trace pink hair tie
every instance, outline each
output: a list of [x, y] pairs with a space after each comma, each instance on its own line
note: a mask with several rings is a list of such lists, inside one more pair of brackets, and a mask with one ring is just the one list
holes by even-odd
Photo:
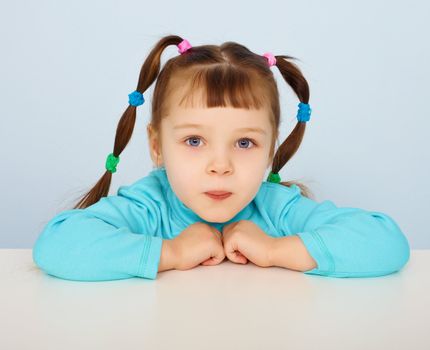
[[272, 53], [268, 52], [262, 55], [267, 58], [269, 65], [270, 66], [276, 65], [276, 59]]
[[177, 45], [179, 49], [178, 51], [181, 55], [182, 54], [192, 47], [190, 43], [185, 39], [183, 39], [182, 42]]

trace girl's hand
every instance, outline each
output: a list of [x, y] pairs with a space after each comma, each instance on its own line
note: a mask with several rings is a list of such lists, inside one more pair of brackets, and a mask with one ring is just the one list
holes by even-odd
[[268, 235], [260, 229], [260, 227], [251, 221], [247, 220], [241, 220], [224, 226], [222, 241], [223, 239], [224, 250], [225, 254], [229, 260], [235, 263], [246, 264], [249, 260], [255, 264], [262, 267], [267, 267], [272, 266], [270, 260], [270, 253], [274, 244], [275, 238]]
[[218, 230], [213, 227], [202, 222], [197, 222], [191, 225], [190, 225], [171, 241], [172, 248], [174, 256], [174, 269], [183, 270], [188, 270], [200, 264], [206, 266], [220, 264], [225, 258], [224, 250], [223, 248], [221, 234]]

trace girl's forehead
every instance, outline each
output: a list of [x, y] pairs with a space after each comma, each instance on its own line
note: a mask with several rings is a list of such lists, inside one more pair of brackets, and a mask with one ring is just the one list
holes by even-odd
[[223, 130], [223, 132], [229, 132], [239, 130], [249, 129], [259, 130], [260, 135], [270, 134], [272, 129], [271, 110], [268, 104], [264, 104], [259, 107], [250, 105], [243, 100], [239, 106], [233, 106], [230, 100], [231, 96], [208, 96], [208, 91], [201, 86], [191, 90], [189, 85], [185, 83], [183, 86], [171, 86], [167, 93], [163, 110], [161, 122], [165, 128], [175, 132], [180, 129], [191, 128], [198, 130], [205, 131]]
[[207, 129], [214, 128], [241, 129], [254, 129], [263, 134], [267, 133], [271, 126], [269, 120], [268, 111], [264, 109], [253, 109], [235, 108], [230, 106], [224, 107], [214, 107], [210, 108], [204, 107], [187, 107], [177, 106], [170, 109], [170, 113], [163, 120], [167, 126], [175, 130], [189, 128]]

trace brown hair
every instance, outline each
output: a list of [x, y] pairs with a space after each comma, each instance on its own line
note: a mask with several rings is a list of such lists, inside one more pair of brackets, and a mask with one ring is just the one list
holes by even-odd
[[[306, 126], [306, 122], [298, 122], [290, 134], [274, 154], [275, 144], [279, 136], [280, 114], [279, 93], [275, 79], [266, 57], [252, 52], [244, 46], [235, 42], [226, 42], [220, 46], [214, 45], [194, 46], [183, 53], [168, 60], [160, 73], [160, 59], [163, 52], [168, 46], [180, 44], [183, 40], [180, 36], [168, 35], [159, 40], [153, 48], [142, 65], [136, 90], [143, 94], [157, 78], [153, 94], [152, 106], [151, 128], [157, 135], [160, 131], [162, 116], [166, 114], [168, 95], [179, 86], [183, 88], [185, 82], [189, 89], [183, 95], [188, 97], [200, 87], [206, 97], [206, 106], [210, 108], [230, 105], [236, 108], [260, 108], [266, 105], [270, 112], [270, 120], [272, 127], [272, 139], [270, 157], [273, 157], [271, 171], [277, 174], [296, 152], [301, 144]], [[290, 86], [301, 102], [308, 103], [309, 99], [309, 87], [299, 68], [288, 60], [297, 58], [284, 55], [276, 55], [276, 66], [285, 80]], [[122, 115], [117, 127], [113, 152], [114, 157], [118, 157], [127, 145], [131, 137], [135, 123], [136, 115], [136, 107], [130, 104]], [[107, 170], [94, 186], [85, 194], [73, 208], [83, 209], [97, 202], [100, 198], [108, 195], [111, 181], [112, 173]], [[310, 190], [304, 185], [294, 181], [285, 181], [278, 183], [288, 187], [294, 184], [299, 186], [304, 196], [310, 197]]]

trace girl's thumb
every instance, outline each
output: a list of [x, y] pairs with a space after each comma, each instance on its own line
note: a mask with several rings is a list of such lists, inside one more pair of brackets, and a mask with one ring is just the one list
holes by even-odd
[[238, 251], [235, 251], [231, 256], [233, 262], [236, 263], [245, 264], [249, 261], [248, 260], [243, 254]]

